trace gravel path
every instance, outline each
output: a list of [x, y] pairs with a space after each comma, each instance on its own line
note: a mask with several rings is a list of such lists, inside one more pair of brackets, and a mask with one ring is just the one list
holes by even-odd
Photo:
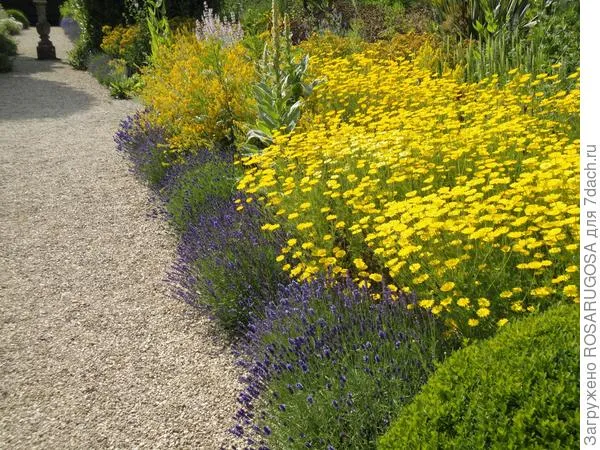
[[[210, 322], [199, 313], [169, 298], [163, 278], [174, 256], [175, 241], [161, 221], [149, 218], [148, 191], [129, 174], [125, 161], [116, 153], [112, 138], [120, 120], [140, 106], [133, 102], [112, 100], [104, 89], [87, 73], [72, 70], [65, 62], [35, 61], [36, 30], [26, 30], [19, 38], [19, 55], [12, 73], [0, 76], [0, 449], [126, 448], [220, 448], [236, 407], [234, 399], [239, 387], [230, 352]], [[52, 28], [51, 37], [63, 61], [70, 45], [60, 28]]]

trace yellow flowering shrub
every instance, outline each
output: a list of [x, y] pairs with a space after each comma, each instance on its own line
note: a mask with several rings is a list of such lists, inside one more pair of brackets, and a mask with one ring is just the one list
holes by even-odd
[[482, 335], [524, 313], [533, 312], [559, 300], [578, 301], [579, 183], [579, 143], [578, 139], [579, 73], [571, 75], [572, 89], [549, 94], [548, 85], [557, 82], [512, 71], [510, 80], [501, 87], [496, 76], [473, 84], [460, 83], [452, 74], [438, 76], [405, 58], [381, 58], [382, 49], [369, 45], [364, 51], [341, 57], [313, 54], [310, 62], [317, 75], [328, 81], [309, 101], [304, 116], [294, 134], [275, 136], [274, 144], [262, 153], [244, 159], [245, 174], [238, 187], [265, 204], [294, 237], [281, 251], [281, 263], [294, 279], [310, 279], [318, 273], [347, 274], [360, 283], [374, 288], [385, 285], [393, 291], [416, 292], [421, 306], [430, 310], [465, 335]]
[[176, 153], [183, 150], [196, 149], [203, 146], [212, 147], [215, 143], [230, 142], [240, 122], [251, 122], [255, 115], [255, 106], [250, 87], [255, 80], [255, 70], [242, 45], [237, 44], [227, 47], [215, 41], [197, 41], [193, 33], [180, 33], [175, 35], [172, 45], [160, 47], [155, 64], [143, 72], [144, 88], [141, 95], [145, 103], [151, 108], [152, 121], [168, 130], [168, 143], [172, 151]]
[[112, 27], [107, 25], [102, 27], [103, 37], [101, 47], [102, 50], [109, 55], [116, 58], [124, 58], [127, 47], [133, 45], [137, 37], [140, 33], [140, 26], [136, 24], [129, 26], [119, 25]]

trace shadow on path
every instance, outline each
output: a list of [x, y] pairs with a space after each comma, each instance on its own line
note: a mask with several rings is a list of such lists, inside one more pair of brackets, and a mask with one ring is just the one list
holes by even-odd
[[[60, 68], [64, 68], [71, 67], [64, 61], [59, 59], [53, 60], [39, 60], [36, 58], [30, 56], [26, 56], [19, 54], [14, 60], [12, 75], [19, 76], [45, 72], [53, 72]], [[11, 75], [9, 73], [5, 75]]]
[[[0, 121], [17, 121], [27, 119], [35, 119], [65, 117], [84, 111], [90, 108], [96, 99], [83, 91], [75, 89], [67, 84], [62, 82], [38, 78], [33, 75], [31, 71], [20, 70], [29, 65], [34, 66], [37, 72], [44, 72], [53, 71], [57, 64], [63, 64], [57, 61], [48, 61], [40, 62], [32, 58], [21, 57], [18, 65], [13, 72], [0, 75]], [[33, 65], [29, 60], [36, 61]]]

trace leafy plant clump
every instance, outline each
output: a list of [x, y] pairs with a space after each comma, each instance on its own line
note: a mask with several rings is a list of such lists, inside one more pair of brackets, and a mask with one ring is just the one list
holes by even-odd
[[367, 449], [375, 447], [376, 439], [387, 427], [390, 421], [426, 380], [432, 369], [433, 362], [443, 355], [441, 331], [430, 314], [419, 309], [407, 310], [406, 298], [393, 302], [386, 293], [379, 303], [373, 303], [369, 293], [349, 281], [332, 285], [320, 279], [312, 282], [293, 283], [281, 292], [277, 301], [268, 305], [264, 318], [252, 324], [240, 351], [240, 364], [247, 370], [246, 387], [239, 397], [242, 407], [237, 415], [238, 423], [231, 431], [237, 436], [244, 437], [249, 448], [278, 448]]
[[6, 11], [5, 11], [0, 4], [0, 35], [18, 35], [23, 28], [23, 24], [19, 21], [14, 18]]
[[578, 389], [579, 359], [578, 308], [574, 305], [562, 305], [509, 326], [494, 337], [458, 351], [439, 366], [422, 391], [402, 412], [388, 432], [380, 439], [378, 448], [384, 450], [418, 448], [425, 449], [510, 448], [577, 448], [579, 440], [579, 393]]
[[452, 0], [435, 0], [432, 4], [437, 12], [441, 33], [447, 43], [443, 49], [441, 59], [442, 64], [449, 67], [464, 67], [464, 80], [469, 81], [478, 81], [495, 74], [504, 79], [509, 71], [516, 68], [537, 75], [561, 66], [561, 76], [567, 76], [579, 67], [579, 3], [567, 0], [550, 0], [546, 1], [524, 0], [514, 1], [502, 0], [491, 2], [478, 0], [467, 2]]

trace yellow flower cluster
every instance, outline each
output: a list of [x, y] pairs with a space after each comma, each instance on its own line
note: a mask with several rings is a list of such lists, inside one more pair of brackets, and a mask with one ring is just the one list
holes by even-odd
[[450, 74], [439, 77], [404, 58], [381, 58], [381, 48], [367, 47], [363, 52], [335, 58], [328, 49], [326, 55], [311, 55], [311, 65], [328, 82], [317, 91], [295, 133], [275, 136], [274, 144], [262, 153], [244, 160], [245, 174], [238, 187], [264, 203], [294, 237], [281, 251], [282, 266], [296, 279], [309, 279], [319, 272], [352, 276], [357, 282], [373, 287], [386, 285], [393, 291], [416, 292], [422, 305], [465, 334], [505, 324], [512, 317], [560, 299], [577, 300], [577, 272], [579, 229], [579, 143], [578, 139], [579, 73], [572, 74], [570, 91], [558, 91], [558, 82], [512, 71], [510, 81], [502, 87], [495, 76], [475, 84], [460, 83]]
[[125, 58], [127, 49], [135, 43], [135, 41], [141, 37], [140, 25], [135, 24], [130, 26], [118, 25], [114, 27], [114, 28], [106, 25], [102, 27], [103, 36], [101, 48], [105, 53], [115, 58]]
[[255, 105], [252, 95], [251, 88], [256, 76], [254, 67], [241, 43], [225, 48], [217, 42], [197, 41], [193, 33], [182, 32], [174, 36], [173, 44], [161, 47], [153, 65], [147, 68], [143, 74], [144, 88], [141, 95], [146, 104], [151, 107], [154, 122], [170, 131], [168, 141], [169, 145], [174, 152], [182, 150], [197, 149], [202, 146], [211, 147], [216, 143], [233, 139], [238, 122], [253, 122], [255, 113]]

